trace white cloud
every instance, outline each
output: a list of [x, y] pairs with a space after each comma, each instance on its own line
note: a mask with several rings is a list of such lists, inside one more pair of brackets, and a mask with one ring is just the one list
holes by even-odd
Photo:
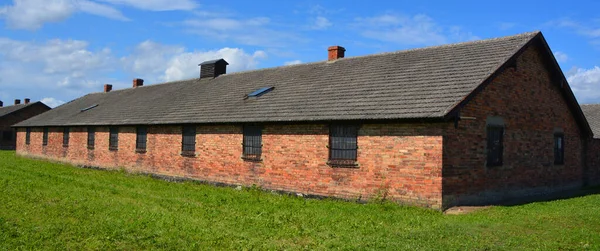
[[118, 61], [112, 55], [110, 49], [90, 50], [87, 42], [78, 40], [63, 40], [55, 39], [42, 43], [14, 40], [0, 37], [0, 88], [7, 93], [28, 92], [25, 94], [35, 100], [53, 93], [54, 97], [62, 99], [69, 97], [77, 96], [94, 91], [99, 91], [102, 86], [101, 82], [113, 81], [106, 77], [106, 73], [114, 71]]
[[590, 44], [597, 48], [600, 48], [600, 22], [596, 21], [581, 23], [583, 22], [574, 21], [570, 19], [562, 19], [560, 20], [552, 21], [545, 24], [550, 27], [555, 27], [564, 28], [564, 29], [577, 34], [581, 36], [589, 39]]
[[323, 30], [328, 28], [333, 25], [332, 24], [327, 18], [320, 16], [319, 16], [314, 19], [313, 24], [311, 27], [312, 29], [319, 30]]
[[125, 21], [129, 21], [130, 19], [126, 17], [118, 10], [110, 6], [97, 3], [90, 1], [80, 0], [75, 2], [77, 9], [83, 12], [112, 19], [116, 20]]
[[[204, 61], [219, 58], [223, 58], [229, 62], [228, 72], [243, 71], [257, 68], [261, 60], [267, 57], [264, 51], [247, 52], [239, 48], [226, 48], [202, 51], [188, 51], [183, 47], [163, 44], [147, 41], [140, 43], [131, 54], [120, 59], [116, 58], [109, 48], [91, 50], [88, 42], [79, 40], [65, 40], [55, 39], [40, 43], [36, 42], [14, 40], [0, 37], [0, 98], [7, 100], [17, 93], [21, 96], [27, 96], [35, 100], [45, 98], [48, 105], [57, 105], [66, 100], [70, 100], [88, 93], [101, 91], [103, 84], [112, 84], [115, 89], [130, 87], [130, 79], [136, 77], [144, 78], [149, 83], [178, 80], [198, 77], [199, 73], [198, 64]], [[128, 78], [121, 77], [117, 80], [111, 76], [118, 75], [124, 75]]]
[[513, 22], [501, 22], [497, 24], [498, 28], [499, 29], [503, 31], [509, 30], [517, 26], [517, 24]]
[[8, 26], [17, 29], [27, 29], [34, 30], [40, 28], [44, 22], [57, 22], [62, 21], [69, 17], [75, 10], [74, 6], [65, 0], [51, 0], [47, 1], [41, 0], [14, 0], [13, 5], [3, 6], [0, 10], [0, 16], [6, 20]]
[[93, 69], [98, 71], [111, 67], [112, 60], [111, 51], [107, 48], [94, 52], [87, 50], [88, 44], [86, 41], [74, 40], [62, 40], [56, 39], [50, 40], [43, 44], [13, 40], [5, 38], [0, 38], [0, 53], [7, 62], [19, 64], [28, 64], [39, 67], [41, 72], [49, 74], [64, 74], [73, 77], [79, 77], [84, 75], [84, 73]]
[[554, 51], [554, 56], [559, 63], [563, 63], [567, 61], [568, 61], [569, 58], [567, 54], [560, 51], [556, 51], [555, 53]]
[[260, 17], [256, 18], [242, 20], [238, 20], [230, 18], [224, 18], [202, 19], [188, 20], [184, 21], [184, 24], [193, 27], [210, 29], [211, 30], [225, 31], [257, 28], [269, 24], [270, 19], [265, 17]]
[[570, 85], [578, 99], [579, 103], [600, 103], [600, 67], [596, 66], [590, 69], [576, 68], [575, 67], [568, 72], [567, 73], [567, 79]]
[[127, 69], [132, 72], [143, 78], [154, 82], [171, 81], [198, 77], [199, 73], [199, 69], [198, 64], [204, 61], [220, 58], [224, 59], [229, 63], [228, 72], [233, 72], [257, 68], [260, 60], [266, 58], [266, 52], [258, 50], [251, 54], [239, 48], [224, 48], [217, 50], [187, 52], [184, 47], [165, 45], [150, 41], [146, 41], [139, 44], [132, 55], [121, 59]]
[[294, 61], [289, 61], [284, 63], [284, 65], [293, 65], [300, 64], [303, 62], [300, 60], [292, 60]]
[[189, 19], [182, 22], [182, 25], [186, 28], [188, 32], [202, 36], [223, 41], [239, 43], [246, 45], [272, 47], [284, 47], [290, 44], [297, 44], [305, 41], [305, 40], [288, 31], [275, 29], [270, 19], [265, 17], [258, 17], [247, 19], [223, 18], [207, 18]]
[[[133, 52], [130, 56], [121, 59], [125, 67], [125, 69], [131, 72], [142, 75], [148, 80], [153, 81], [159, 81], [158, 76], [164, 73], [166, 66], [165, 64], [175, 55], [181, 54], [185, 52], [184, 47], [164, 45], [150, 41], [144, 41], [136, 46]], [[153, 79], [148, 76], [155, 76]]]
[[572, 30], [581, 35], [586, 36], [592, 38], [600, 38], [600, 27], [593, 27], [593, 25], [587, 24], [582, 24], [578, 22], [568, 19], [561, 19], [563, 20], [554, 21], [549, 23], [550, 25], [557, 26], [563, 28], [568, 28]]
[[[13, 0], [12, 5], [8, 5], [0, 6], [0, 18], [5, 19], [8, 27], [16, 29], [36, 30], [40, 28], [46, 23], [54, 23], [64, 21], [77, 12], [81, 12], [104, 17], [116, 20], [125, 21], [129, 20], [122, 12], [110, 5], [123, 5], [143, 10], [154, 11], [185, 10], [193, 10], [199, 6], [194, 0], [98, 0], [94, 1], [88, 0]], [[102, 4], [97, 1], [108, 3], [109, 4]]]
[[[199, 73], [198, 64], [204, 61], [222, 57], [229, 62], [228, 72], [232, 72], [253, 69], [257, 68], [261, 60], [267, 57], [266, 53], [260, 50], [247, 52], [239, 48], [227, 48], [199, 51], [190, 51], [181, 46], [168, 45], [147, 41], [138, 44], [131, 54], [117, 59], [109, 48], [91, 49], [88, 41], [54, 39], [42, 42], [28, 41], [23, 41], [0, 37], [0, 98], [7, 100], [16, 94], [38, 100], [43, 98], [48, 105], [55, 106], [66, 100], [70, 100], [88, 93], [101, 91], [103, 84], [113, 84], [115, 89], [129, 88], [131, 78], [138, 77], [146, 79], [148, 83], [152, 83], [177, 80], [197, 77]], [[254, 23], [261, 23], [259, 19]], [[118, 80], [113, 77], [118, 76]]]
[[52, 108], [54, 108], [61, 105], [65, 103], [64, 101], [60, 100], [50, 97], [45, 97], [47, 98], [42, 98], [40, 101], [45, 104]]
[[112, 4], [125, 5], [144, 10], [157, 11], [187, 10], [192, 10], [198, 7], [198, 5], [195, 1], [191, 0], [101, 0], [99, 1], [107, 2]]
[[443, 44], [452, 41], [460, 41], [476, 39], [471, 33], [465, 32], [458, 26], [443, 26], [436, 23], [431, 17], [421, 14], [410, 16], [395, 14], [384, 14], [379, 16], [364, 18], [357, 18], [354, 27], [365, 37], [377, 40], [407, 45], [430, 45]]
[[8, 27], [15, 29], [20, 29], [35, 30], [41, 28], [45, 23], [60, 22], [65, 20], [70, 17], [73, 13], [79, 11], [114, 19], [119, 20], [127, 20], [120, 11], [109, 6], [96, 3], [86, 0], [13, 0], [13, 4], [0, 7], [0, 18], [5, 19]]
[[166, 81], [178, 80], [193, 77], [197, 77], [199, 73], [198, 63], [212, 59], [223, 58], [229, 63], [228, 72], [233, 72], [252, 69], [256, 68], [259, 60], [266, 57], [266, 53], [262, 51], [257, 51], [253, 54], [247, 54], [244, 50], [237, 48], [222, 48], [224, 49], [202, 52], [194, 52], [184, 53], [176, 56], [170, 60], [162, 78]]

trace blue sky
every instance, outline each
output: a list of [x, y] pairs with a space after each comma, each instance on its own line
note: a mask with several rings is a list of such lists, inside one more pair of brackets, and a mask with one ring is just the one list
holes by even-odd
[[55, 106], [91, 92], [102, 91], [103, 84], [113, 84], [114, 89], [130, 88], [132, 78], [144, 78], [148, 84], [198, 77], [198, 63], [215, 58], [224, 58], [230, 63], [228, 72], [326, 60], [328, 45], [343, 45], [347, 50], [346, 57], [510, 35], [537, 30], [542, 31], [569, 81], [580, 103], [600, 103], [600, 4], [596, 1], [505, 1], [500, 4], [492, 4], [488, 1], [340, 1], [269, 1], [137, 0], [0, 0], [0, 100], [9, 105], [15, 99], [31, 98]]

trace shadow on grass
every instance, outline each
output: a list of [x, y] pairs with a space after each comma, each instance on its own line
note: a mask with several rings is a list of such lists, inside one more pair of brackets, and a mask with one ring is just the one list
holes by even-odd
[[548, 202], [567, 199], [577, 198], [592, 195], [600, 194], [600, 186], [591, 186], [589, 187], [584, 187], [579, 189], [556, 192], [546, 194], [538, 195], [527, 196], [523, 197], [515, 198], [500, 201], [495, 205], [506, 206], [516, 206], [523, 205], [536, 202]]

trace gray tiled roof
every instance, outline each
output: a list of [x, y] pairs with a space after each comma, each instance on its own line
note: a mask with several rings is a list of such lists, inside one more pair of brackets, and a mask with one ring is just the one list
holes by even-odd
[[0, 117], [2, 117], [14, 112], [22, 109], [33, 105], [38, 102], [32, 102], [28, 104], [22, 104], [0, 107]]
[[[108, 93], [92, 93], [21, 123], [16, 126], [106, 125], [254, 122], [389, 119], [440, 118], [444, 116], [528, 42], [540, 33], [534, 32], [507, 37], [365, 56], [345, 58], [329, 62], [320, 62], [272, 68], [221, 75], [213, 79], [194, 79], [113, 91]], [[276, 87], [270, 92], [257, 98], [244, 99], [245, 95], [262, 87]], [[98, 104], [95, 108], [82, 112], [80, 110]]]
[[580, 106], [592, 130], [594, 138], [600, 138], [600, 104], [584, 104]]

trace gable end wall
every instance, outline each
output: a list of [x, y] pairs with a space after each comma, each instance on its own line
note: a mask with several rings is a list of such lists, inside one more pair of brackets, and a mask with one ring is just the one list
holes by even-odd
[[[584, 167], [583, 140], [579, 127], [560, 90], [559, 79], [554, 79], [544, 62], [546, 52], [534, 43], [530, 46], [517, 58], [516, 68], [508, 67], [471, 100], [460, 112], [460, 116], [475, 118], [461, 120], [458, 124], [458, 128], [449, 127], [444, 137], [443, 184], [444, 207], [459, 205], [496, 203], [515, 198], [533, 196], [564, 190], [574, 189], [582, 186]], [[503, 166], [494, 167], [486, 167], [486, 149], [487, 145], [486, 122], [491, 116], [503, 118], [504, 124], [504, 137]], [[554, 165], [554, 133], [558, 130], [563, 130], [565, 137], [565, 165]]]

